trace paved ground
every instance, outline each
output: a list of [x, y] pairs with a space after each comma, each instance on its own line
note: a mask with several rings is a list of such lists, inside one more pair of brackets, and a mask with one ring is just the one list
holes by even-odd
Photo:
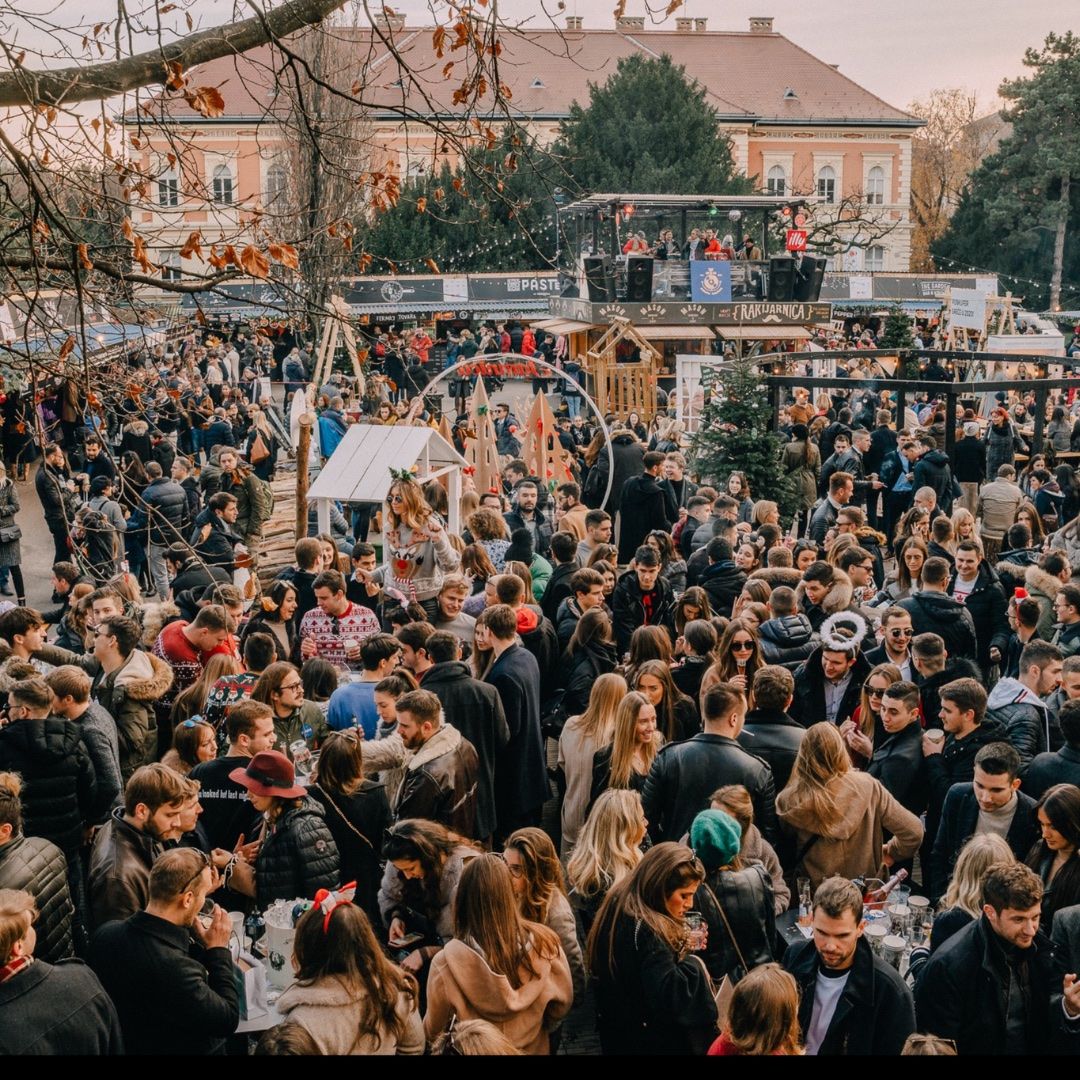
[[54, 547], [51, 534], [45, 525], [41, 507], [36, 494], [34, 479], [38, 466], [36, 462], [30, 469], [28, 482], [16, 484], [21, 510], [16, 519], [22, 530], [21, 549], [22, 567], [29, 605], [39, 610], [51, 606], [51, 569], [53, 562]]

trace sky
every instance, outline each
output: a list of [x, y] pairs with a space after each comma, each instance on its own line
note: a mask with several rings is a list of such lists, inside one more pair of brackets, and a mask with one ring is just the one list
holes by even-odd
[[[976, 92], [985, 113], [996, 107], [996, 90], [1003, 78], [1021, 76], [1024, 47], [1040, 45], [1048, 31], [1080, 30], [1080, 7], [1075, 0], [897, 0], [888, 2], [841, 0], [688, 0], [663, 24], [673, 29], [676, 16], [708, 17], [710, 29], [745, 30], [750, 16], [774, 16], [774, 29], [827, 63], [839, 63], [840, 71], [896, 107], [904, 108], [936, 88], [957, 87]], [[12, 9], [28, 14], [51, 12], [54, 20], [71, 26], [115, 18], [118, 0], [7, 0], [0, 5], [0, 36], [10, 43], [14, 30], [22, 43], [32, 46], [44, 40], [30, 18], [11, 17]], [[561, 12], [557, 0], [489, 0], [498, 3], [500, 14], [508, 21], [526, 20], [537, 28], [563, 23], [564, 15], [582, 15], [586, 27], [612, 26], [615, 0], [565, 0]], [[182, 0], [167, 20], [182, 26], [182, 11], [190, 11], [199, 27], [221, 24], [234, 9], [242, 19], [252, 13], [245, 0]], [[387, 0], [411, 24], [434, 24], [428, 0]], [[667, 0], [626, 0], [626, 15], [646, 15], [646, 3], [661, 12]], [[152, 7], [152, 0], [126, 0], [128, 12]], [[382, 0], [368, 0], [370, 11], [379, 10]], [[353, 0], [343, 10], [359, 11]]]

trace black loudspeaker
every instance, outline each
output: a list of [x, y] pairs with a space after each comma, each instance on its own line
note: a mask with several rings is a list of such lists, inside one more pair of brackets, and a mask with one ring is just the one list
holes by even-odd
[[654, 260], [650, 257], [630, 256], [627, 261], [627, 302], [646, 303], [652, 299], [653, 267]]
[[794, 260], [788, 257], [774, 257], [769, 260], [770, 265], [769, 274], [767, 300], [772, 301], [791, 301], [793, 297], [795, 279]]
[[822, 286], [826, 263], [824, 259], [808, 256], [804, 256], [795, 272], [794, 295], [794, 300], [802, 302], [814, 302], [818, 300]]
[[588, 290], [588, 298], [590, 302], [601, 303], [615, 300], [614, 280], [609, 259], [605, 256], [586, 256], [584, 260], [584, 267]]

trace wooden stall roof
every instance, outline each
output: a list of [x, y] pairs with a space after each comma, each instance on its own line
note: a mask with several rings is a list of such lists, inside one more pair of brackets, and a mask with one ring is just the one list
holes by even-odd
[[718, 326], [717, 331], [721, 337], [727, 340], [808, 340], [811, 336], [810, 331], [800, 326], [767, 325], [757, 326]]
[[636, 325], [635, 328], [640, 335], [648, 340], [712, 340], [716, 335], [709, 326], [677, 325]]
[[356, 424], [349, 427], [339, 445], [309, 489], [308, 500], [324, 498], [346, 501], [382, 503], [392, 482], [390, 468], [407, 469], [420, 460], [426, 449], [432, 470], [451, 465], [465, 466], [466, 462], [448, 442], [434, 428], [422, 427]]

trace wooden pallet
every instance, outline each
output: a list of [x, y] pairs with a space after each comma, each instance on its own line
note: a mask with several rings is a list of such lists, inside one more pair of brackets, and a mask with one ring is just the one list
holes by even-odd
[[275, 499], [275, 507], [270, 519], [264, 525], [259, 561], [259, 578], [264, 589], [282, 569], [293, 564], [296, 539], [296, 472], [279, 469], [271, 484]]

